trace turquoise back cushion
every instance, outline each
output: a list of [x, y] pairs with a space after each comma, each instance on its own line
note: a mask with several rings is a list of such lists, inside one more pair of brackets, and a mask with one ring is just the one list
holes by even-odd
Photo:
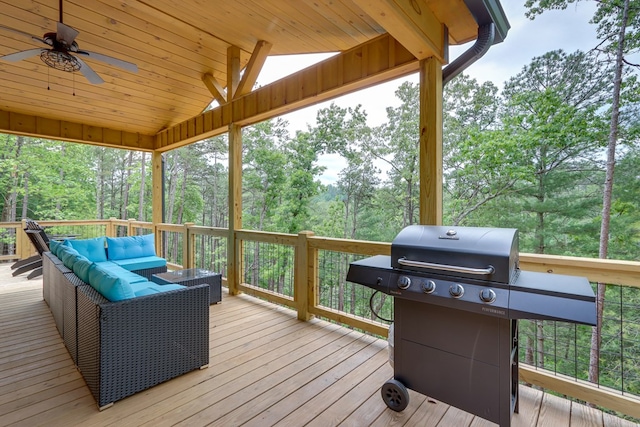
[[107, 237], [108, 257], [109, 260], [117, 260], [144, 257], [151, 256], [155, 256], [154, 233], [141, 236], [134, 236], [114, 238]]
[[89, 283], [89, 271], [91, 267], [94, 263], [87, 259], [78, 259], [73, 265], [72, 271], [85, 283]]
[[118, 301], [136, 297], [129, 282], [123, 279], [106, 269], [104, 269], [94, 263], [89, 269], [89, 284], [108, 300], [111, 301]]
[[102, 262], [107, 260], [105, 249], [105, 241], [104, 237], [97, 237], [99, 238], [76, 240], [69, 240], [70, 245], [75, 249], [82, 255], [91, 261], [96, 262]]
[[[50, 241], [50, 245], [51, 252], [59, 258], [61, 259], [60, 251], [64, 245], [65, 246], [70, 247], [70, 246], [67, 239], [61, 242], [59, 241], [52, 241], [54, 240]], [[51, 244], [53, 242], [57, 242], [52, 245]]]
[[61, 243], [60, 241], [54, 240], [50, 240], [49, 242], [49, 246], [50, 252], [57, 256], [56, 254], [57, 248]]
[[63, 263], [66, 267], [71, 269], [74, 262], [79, 258], [79, 254], [76, 250], [69, 246], [61, 245], [58, 248], [58, 252], [57, 256]]

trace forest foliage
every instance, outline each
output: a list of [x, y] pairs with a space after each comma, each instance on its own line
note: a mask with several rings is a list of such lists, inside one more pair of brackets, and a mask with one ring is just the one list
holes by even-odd
[[[595, 61], [592, 53], [553, 51], [535, 59], [500, 89], [490, 81], [481, 83], [463, 74], [444, 88], [444, 165], [443, 169], [444, 223], [451, 225], [516, 227], [520, 232], [522, 252], [597, 257], [611, 74], [607, 64]], [[315, 124], [291, 136], [284, 118], [266, 121], [243, 129], [243, 228], [290, 233], [308, 229], [322, 236], [390, 242], [403, 227], [419, 222], [419, 189], [418, 86], [404, 82], [395, 91], [401, 105], [387, 108], [387, 121], [376, 126], [369, 125], [365, 106], [341, 107], [335, 104], [318, 111]], [[0, 134], [0, 188], [3, 221], [12, 221], [27, 217], [35, 219], [151, 219], [151, 177], [150, 154]], [[225, 135], [165, 153], [165, 222], [225, 227], [228, 219], [228, 153]], [[633, 74], [625, 82], [610, 237], [610, 258], [639, 260], [640, 194], [637, 87]], [[324, 181], [320, 159], [337, 159], [332, 167], [341, 170], [333, 183]]]

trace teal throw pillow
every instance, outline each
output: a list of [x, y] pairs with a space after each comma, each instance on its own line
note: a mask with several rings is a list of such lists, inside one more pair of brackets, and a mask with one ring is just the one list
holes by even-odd
[[94, 262], [100, 262], [107, 261], [107, 258], [105, 250], [105, 237], [97, 237], [99, 238], [76, 240], [69, 240], [71, 246], [88, 259]]

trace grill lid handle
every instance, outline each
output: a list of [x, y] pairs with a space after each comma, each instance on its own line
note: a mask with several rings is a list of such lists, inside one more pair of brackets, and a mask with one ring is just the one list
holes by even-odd
[[409, 260], [403, 257], [397, 261], [400, 265], [421, 268], [427, 268], [439, 270], [444, 271], [462, 273], [478, 275], [488, 275], [493, 274], [495, 270], [492, 264], [485, 268], [476, 268], [457, 266], [448, 265], [433, 263], [424, 262], [420, 261]]

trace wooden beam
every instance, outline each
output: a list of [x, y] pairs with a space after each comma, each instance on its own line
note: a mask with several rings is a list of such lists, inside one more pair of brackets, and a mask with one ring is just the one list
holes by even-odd
[[442, 87], [442, 64], [434, 57], [421, 61], [420, 86], [420, 224], [441, 225], [442, 221], [443, 197], [442, 193], [443, 173], [442, 142]]
[[361, 8], [418, 59], [425, 59], [434, 55], [442, 63], [448, 63], [447, 31], [445, 27], [433, 13], [424, 0], [353, 0], [353, 2]]
[[132, 149], [142, 151], [152, 151], [154, 147], [154, 136], [100, 127], [93, 126], [47, 118], [43, 117], [0, 110], [0, 132], [3, 133], [58, 140], [69, 142], [75, 142], [117, 148]]
[[262, 40], [257, 42], [253, 52], [243, 74], [234, 97], [235, 98], [249, 93], [252, 89], [265, 62], [272, 47], [271, 43]]
[[[163, 164], [162, 153], [155, 151], [152, 154], [152, 221], [154, 226], [163, 222], [163, 205], [162, 201], [163, 191]], [[160, 239], [156, 238], [156, 245], [157, 247]]]
[[256, 123], [368, 87], [404, 76], [418, 71], [420, 62], [388, 33], [355, 48], [316, 64], [280, 80], [254, 90], [223, 105], [160, 132], [156, 136], [155, 148], [164, 151], [172, 149], [227, 132], [227, 127], [231, 122], [244, 126]]
[[227, 241], [228, 248], [227, 253], [227, 283], [230, 295], [236, 295], [239, 293], [239, 284], [242, 283], [242, 248], [241, 241], [236, 240], [235, 231], [242, 229], [242, 128], [232, 123], [229, 127], [229, 189], [228, 193], [229, 201], [229, 233]]
[[227, 50], [227, 100], [231, 100], [235, 98], [235, 96], [240, 80], [240, 48], [236, 46], [230, 46]]
[[215, 78], [211, 73], [206, 73], [202, 76], [202, 80], [211, 93], [215, 100], [221, 105], [225, 104], [227, 101], [227, 97], [225, 89], [223, 87]]

